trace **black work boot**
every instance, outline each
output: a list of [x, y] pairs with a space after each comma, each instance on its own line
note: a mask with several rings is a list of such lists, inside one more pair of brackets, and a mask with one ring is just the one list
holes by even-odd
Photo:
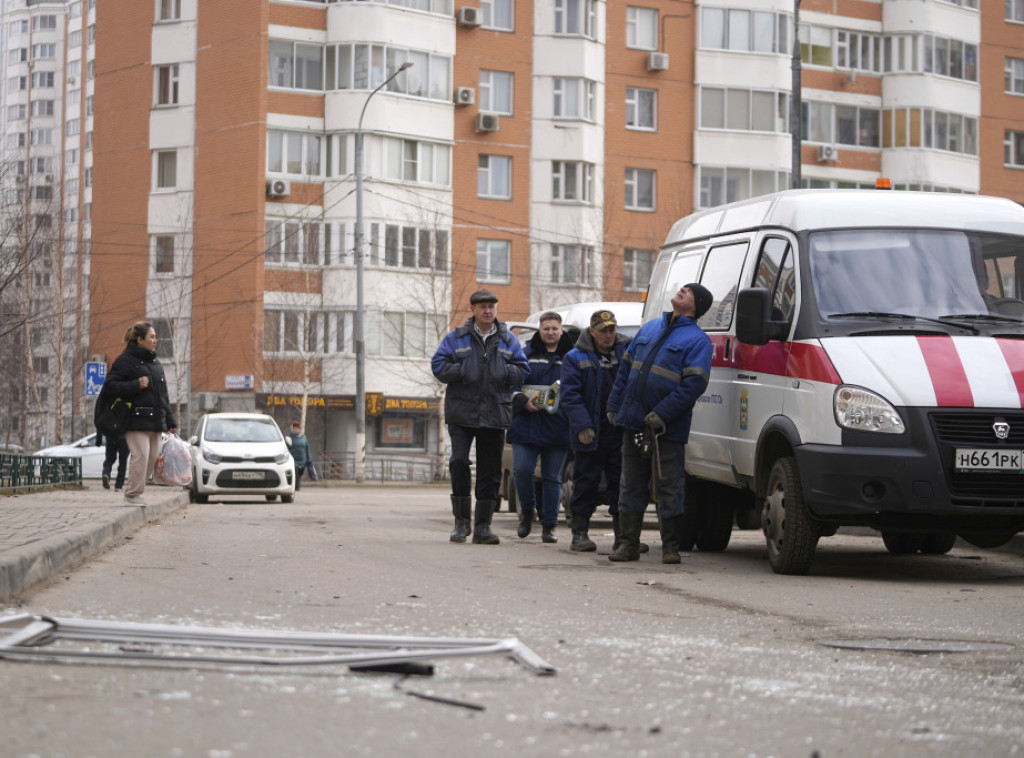
[[[620, 535], [619, 518], [618, 513], [614, 514], [611, 514], [612, 518], [614, 538], [613, 546], [612, 550], [613, 552], [619, 548], [621, 540]], [[649, 545], [646, 543], [640, 542], [639, 547], [639, 553], [647, 553], [649, 550]]]
[[473, 544], [479, 544], [496, 545], [500, 543], [499, 537], [492, 532], [490, 528], [496, 501], [477, 501], [474, 521], [475, 525], [472, 540]]
[[556, 526], [542, 525], [542, 542], [547, 543], [557, 543], [558, 540], [556, 534]]
[[680, 547], [681, 535], [681, 517], [676, 517], [668, 518], [662, 517], [660, 527], [662, 542], [662, 564], [677, 564], [681, 563]]
[[590, 521], [590, 517], [584, 517], [578, 514], [573, 514], [572, 523], [572, 540], [570, 546], [570, 550], [574, 552], [592, 552], [596, 551], [596, 544], [589, 538], [588, 533]]
[[452, 495], [451, 499], [454, 518], [454, 528], [450, 536], [450, 542], [464, 543], [469, 535], [471, 530], [470, 526], [471, 516], [472, 498], [468, 496], [458, 496]]
[[534, 521], [535, 509], [530, 509], [528, 510], [520, 508], [519, 511], [519, 523], [517, 533], [519, 538], [525, 538], [531, 533], [533, 521]]
[[619, 547], [609, 555], [609, 560], [614, 562], [635, 561], [639, 560], [640, 550], [640, 537], [643, 521], [643, 514], [619, 512], [618, 516], [620, 532], [619, 537]]

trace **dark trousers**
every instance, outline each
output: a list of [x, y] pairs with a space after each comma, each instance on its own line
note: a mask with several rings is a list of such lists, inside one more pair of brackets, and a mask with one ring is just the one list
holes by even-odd
[[105, 437], [105, 457], [102, 469], [103, 474], [110, 476], [116, 459], [118, 465], [115, 486], [118, 490], [124, 486], [129, 454], [129, 450], [126, 438], [122, 436], [116, 440]]
[[570, 503], [572, 513], [589, 519], [596, 510], [599, 499], [599, 489], [602, 473], [605, 477], [606, 487], [606, 499], [609, 505], [609, 512], [613, 515], [618, 513], [619, 493], [622, 465], [622, 438], [618, 430], [612, 429], [599, 437], [597, 450], [591, 451], [576, 451], [574, 455], [573, 484], [573, 492]]
[[300, 490], [300, 484], [303, 473], [306, 467], [304, 464], [303, 466], [295, 466], [294, 470], [295, 472], [295, 489], [296, 491]]
[[[625, 513], [643, 514], [652, 498], [650, 487], [652, 469], [656, 473], [653, 456], [644, 458], [634, 440], [634, 433], [627, 430], [623, 435], [621, 511]], [[659, 440], [661, 476], [656, 483], [659, 515], [663, 518], [671, 518], [684, 515], [685, 469], [685, 443]]]
[[470, 453], [472, 442], [476, 442], [476, 480], [475, 493], [477, 501], [498, 501], [501, 473], [501, 463], [505, 437], [505, 429], [478, 428], [449, 424], [448, 429], [452, 450], [449, 462], [449, 468], [452, 484], [452, 495], [458, 497], [472, 495], [472, 477], [470, 463]]

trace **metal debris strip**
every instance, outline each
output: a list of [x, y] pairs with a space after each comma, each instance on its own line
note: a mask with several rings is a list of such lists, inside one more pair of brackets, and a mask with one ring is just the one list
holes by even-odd
[[[19, 614], [0, 619], [0, 659], [16, 661], [95, 662], [190, 666], [201, 664], [284, 667], [289, 666], [347, 665], [360, 667], [383, 666], [437, 659], [470, 657], [486, 655], [506, 655], [538, 675], [554, 675], [557, 670], [516, 638], [490, 639], [368, 635], [256, 630], [57, 618], [27, 614]], [[69, 642], [82, 643], [72, 647]]]

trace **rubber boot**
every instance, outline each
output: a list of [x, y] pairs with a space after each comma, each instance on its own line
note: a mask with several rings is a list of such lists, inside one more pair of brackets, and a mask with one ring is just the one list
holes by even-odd
[[477, 501], [474, 521], [475, 525], [472, 539], [472, 543], [479, 544], [496, 545], [500, 543], [499, 537], [492, 532], [490, 526], [496, 503], [495, 501]]
[[557, 543], [556, 526], [542, 525], [542, 542], [547, 543]]
[[588, 533], [590, 521], [590, 517], [585, 517], [578, 514], [573, 514], [572, 523], [572, 540], [570, 546], [570, 550], [574, 552], [592, 552], [596, 551], [597, 546], [589, 537]]
[[681, 537], [682, 517], [676, 517], [668, 518], [662, 517], [660, 527], [662, 542], [662, 564], [681, 564], [680, 545]]
[[470, 532], [472, 498], [468, 496], [456, 496], [452, 495], [451, 499], [454, 518], [454, 528], [450, 536], [450, 541], [457, 543], [464, 543]]
[[535, 513], [535, 509], [531, 509], [527, 510], [520, 508], [519, 513], [519, 523], [517, 533], [519, 538], [526, 538], [531, 532]]
[[[614, 514], [611, 514], [612, 518], [614, 539], [612, 551], [617, 550], [620, 544], [620, 530], [618, 517], [618, 513]], [[639, 547], [639, 553], [647, 553], [649, 550], [649, 545], [646, 543], [640, 542]]]
[[619, 547], [609, 555], [609, 560], [614, 562], [635, 561], [639, 560], [640, 550], [640, 543], [639, 539], [643, 522], [643, 514], [629, 513], [620, 512], [618, 517], [620, 530]]

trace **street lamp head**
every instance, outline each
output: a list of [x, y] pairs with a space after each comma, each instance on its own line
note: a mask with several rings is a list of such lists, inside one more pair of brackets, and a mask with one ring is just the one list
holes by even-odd
[[404, 63], [399, 67], [398, 71], [402, 71], [406, 70], [414, 65], [414, 63], [410, 61], [408, 61]]

